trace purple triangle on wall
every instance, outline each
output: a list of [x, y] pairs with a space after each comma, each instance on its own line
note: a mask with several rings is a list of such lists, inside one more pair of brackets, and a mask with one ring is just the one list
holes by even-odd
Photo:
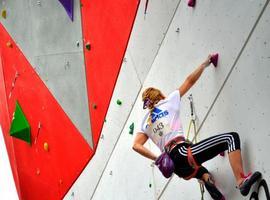
[[74, 6], [73, 3], [74, 5], [74, 0], [59, 0], [61, 4], [62, 4], [66, 11], [70, 19], [73, 21], [73, 10]]

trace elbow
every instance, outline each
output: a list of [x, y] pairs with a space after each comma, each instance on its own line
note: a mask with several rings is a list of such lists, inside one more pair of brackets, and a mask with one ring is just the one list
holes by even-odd
[[138, 150], [138, 144], [133, 144], [132, 149], [137, 152]]

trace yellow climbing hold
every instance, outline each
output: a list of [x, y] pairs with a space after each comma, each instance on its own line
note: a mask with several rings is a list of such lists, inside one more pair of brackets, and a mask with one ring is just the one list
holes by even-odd
[[1, 14], [2, 18], [6, 19], [7, 15], [7, 12], [4, 8], [1, 12]]
[[43, 146], [44, 146], [44, 150], [48, 152], [49, 150], [49, 146], [47, 142], [45, 142]]

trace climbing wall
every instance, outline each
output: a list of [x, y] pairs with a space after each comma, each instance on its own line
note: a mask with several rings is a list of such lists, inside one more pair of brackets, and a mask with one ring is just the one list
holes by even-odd
[[[269, 174], [270, 163], [267, 157], [267, 141], [269, 141], [269, 130], [267, 123], [269, 116], [269, 81], [269, 51], [270, 34], [269, 23], [269, 1], [210, 1], [197, 1], [196, 6], [192, 8], [187, 5], [187, 1], [153, 1], [149, 0], [147, 13], [144, 17], [145, 1], [141, 1], [126, 55], [108, 112], [105, 125], [102, 132], [102, 138], [93, 162], [89, 164], [84, 172], [70, 190], [65, 199], [82, 199], [86, 196], [96, 200], [105, 199], [171, 199], [176, 197], [180, 199], [201, 199], [201, 194], [197, 180], [185, 181], [175, 176], [170, 180], [163, 178], [157, 168], [153, 166], [151, 161], [144, 158], [131, 149], [135, 135], [130, 133], [132, 123], [134, 123], [136, 132], [144, 115], [142, 108], [141, 93], [147, 86], [156, 86], [167, 94], [178, 88], [188, 75], [206, 58], [208, 54], [218, 52], [220, 56], [218, 67], [209, 66], [196, 85], [182, 99], [182, 111], [181, 115], [185, 132], [187, 132], [190, 114], [188, 94], [192, 94], [197, 118], [196, 122], [199, 129], [198, 141], [205, 138], [218, 133], [233, 131], [239, 132], [242, 142], [243, 158], [246, 172], [257, 170], [261, 171], [266, 182], [270, 181]], [[250, 197], [243, 198], [234, 186], [235, 182], [229, 165], [227, 153], [224, 157], [219, 156], [205, 164], [215, 178], [218, 186], [228, 199], [246, 199]], [[175, 9], [167, 23], [168, 29], [163, 31], [157, 27], [159, 23], [152, 21], [153, 17], [163, 16], [170, 4]], [[151, 141], [145, 145], [156, 153], [160, 153]], [[259, 190], [259, 199], [266, 199], [263, 189]], [[135, 25], [149, 23], [148, 29], [142, 25], [138, 27]], [[124, 103], [120, 106], [116, 102], [118, 98]], [[116, 133], [113, 138], [109, 136], [110, 131]], [[206, 191], [203, 198], [210, 199]], [[137, 72], [132, 78], [129, 73]], [[158, 32], [162, 38], [158, 40]], [[149, 53], [146, 58], [144, 51]], [[153, 35], [149, 41], [148, 35]], [[255, 186], [252, 191], [258, 191]], [[145, 48], [140, 47], [142, 42]], [[154, 32], [149, 34], [149, 29]], [[89, 187], [84, 186], [88, 182]], [[159, 48], [154, 49], [157, 44]], [[147, 49], [150, 45], [152, 49]], [[94, 183], [89, 183], [94, 179]]]
[[[116, 1], [96, 2], [64, 0], [38, 1], [1, 1], [0, 46], [0, 121], [19, 199], [62, 199], [72, 185], [89, 162], [95, 152], [107, 110], [132, 28], [138, 5], [138, 0], [128, 2]], [[108, 9], [114, 12], [108, 14]], [[114, 16], [112, 21], [110, 14]], [[117, 40], [116, 44], [112, 39]]]
[[[93, 156], [90, 162], [79, 159], [84, 167], [79, 170], [72, 167], [69, 175], [76, 172], [76, 181], [68, 185], [60, 172], [65, 169], [54, 167], [58, 171], [51, 172], [55, 177], [54, 184], [49, 186], [52, 194], [55, 188], [60, 189], [55, 193], [63, 195], [65, 200], [84, 199], [102, 200], [173, 199], [197, 200], [202, 198], [198, 182], [194, 180], [186, 181], [175, 176], [170, 179], [165, 179], [151, 161], [141, 156], [132, 150], [132, 144], [145, 112], [142, 108], [141, 93], [146, 87], [153, 86], [160, 88], [166, 95], [178, 88], [185, 79], [209, 54], [218, 52], [220, 57], [217, 69], [212, 66], [207, 68], [197, 83], [182, 99], [181, 117], [186, 134], [190, 120], [189, 94], [193, 95], [198, 131], [198, 141], [222, 132], [237, 131], [241, 137], [243, 157], [246, 172], [257, 170], [261, 171], [266, 182], [270, 181], [270, 162], [267, 155], [270, 132], [268, 121], [270, 114], [269, 104], [270, 96], [270, 45], [270, 7], [269, 0], [226, 0], [212, 0], [196, 1], [195, 7], [188, 7], [188, 0], [141, 0], [127, 48], [124, 44], [118, 45], [120, 35], [125, 34], [129, 37], [118, 14], [124, 18], [129, 15], [122, 13], [131, 9], [135, 15], [138, 1], [120, 4], [112, 0], [107, 6], [101, 1], [74, 1], [74, 10], [73, 23], [71, 17], [58, 1], [29, 1], [27, 5], [17, 1], [0, 1], [2, 8], [6, 8], [7, 14], [6, 19], [1, 18], [1, 23], [22, 51], [29, 62], [34, 67], [33, 74], [38, 73], [43, 85], [48, 88], [51, 101], [60, 104], [59, 109], [63, 115], [60, 119], [74, 125], [74, 133], [70, 133], [72, 138], [82, 134], [77, 139], [83, 142], [76, 146], [68, 145], [57, 155], [62, 158], [71, 146], [76, 149], [69, 161], [77, 162], [78, 154], [86, 154], [88, 158]], [[224, 157], [218, 156], [205, 164], [216, 180], [216, 183], [227, 199], [249, 199], [250, 196], [243, 198], [235, 187], [235, 183], [226, 152]], [[0, 101], [1, 111], [0, 117], [4, 135], [8, 131], [2, 124], [10, 124], [15, 103], [15, 98], [12, 106], [6, 107], [4, 102]], [[9, 77], [7, 88], [3, 87], [3, 74], [6, 70], [0, 72], [0, 96], [10, 91], [18, 66], [16, 66]], [[28, 107], [21, 105], [31, 124], [35, 124], [36, 135], [38, 128], [38, 121], [29, 114]], [[44, 33], [50, 21], [63, 20], [60, 24], [53, 26], [56, 32]], [[114, 85], [116, 78], [111, 76], [119, 73], [112, 97], [103, 81]], [[8, 153], [12, 166], [19, 165], [18, 153]], [[145, 146], [158, 155], [159, 151], [150, 140]], [[23, 11], [29, 9], [35, 13], [35, 22], [28, 21], [29, 15]], [[57, 83], [57, 76], [64, 70], [69, 75]], [[10, 137], [5, 137], [7, 149], [12, 147], [19, 142], [10, 142]], [[71, 92], [66, 89], [71, 86], [62, 81], [74, 79], [72, 83], [77, 81], [78, 85], [72, 85]], [[15, 184], [20, 178], [20, 174], [12, 167]], [[47, 154], [44, 147], [44, 139], [36, 149]], [[98, 79], [96, 71], [103, 66], [102, 71], [106, 74]], [[259, 199], [266, 199], [262, 187], [259, 192]], [[54, 36], [63, 30], [62, 37], [55, 41]], [[110, 23], [117, 24], [117, 29], [108, 27]], [[212, 199], [205, 191], [203, 199]], [[9, 118], [3, 118], [1, 113], [9, 113]], [[37, 173], [37, 163], [30, 172]], [[73, 96], [81, 95], [81, 99], [75, 101]], [[111, 70], [111, 61], [118, 67]], [[2, 46], [10, 51], [4, 40]], [[13, 8], [19, 13], [11, 15]], [[130, 18], [129, 31], [134, 18]], [[53, 71], [55, 65], [63, 67]], [[47, 78], [50, 73], [55, 73], [52, 78]], [[94, 86], [101, 89], [92, 92]], [[257, 192], [257, 184], [251, 191]], [[18, 24], [10, 23], [17, 18]], [[77, 102], [81, 102], [79, 107], [73, 105]], [[105, 42], [105, 46], [99, 46], [100, 42]], [[39, 96], [33, 89], [34, 97]], [[51, 139], [48, 143], [51, 152]], [[50, 15], [42, 14], [46, 10]], [[26, 142], [23, 148], [29, 148]], [[43, 176], [43, 170], [37, 176]], [[106, 96], [107, 105], [102, 94]], [[117, 55], [122, 59], [114, 59]], [[90, 17], [96, 17], [94, 22]], [[73, 28], [67, 28], [68, 23]], [[117, 51], [121, 45], [122, 51]], [[20, 196], [22, 192], [17, 187]], [[46, 2], [53, 2], [49, 6]], [[44, 22], [46, 26], [40, 26]], [[19, 76], [17, 84], [21, 80]]]

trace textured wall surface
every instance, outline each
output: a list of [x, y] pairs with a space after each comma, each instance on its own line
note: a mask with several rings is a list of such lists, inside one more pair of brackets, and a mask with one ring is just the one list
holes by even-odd
[[[131, 149], [136, 131], [140, 125], [144, 113], [142, 109], [141, 94], [144, 89], [149, 86], [154, 86], [159, 88], [167, 94], [179, 87], [189, 73], [204, 60], [209, 53], [218, 52], [220, 56], [218, 68], [211, 67], [207, 68], [197, 83], [182, 99], [182, 105], [181, 116], [185, 132], [187, 132], [190, 115], [188, 93], [193, 95], [199, 131], [198, 139], [201, 140], [218, 133], [233, 131], [238, 132], [241, 138], [243, 159], [246, 172], [257, 170], [261, 171], [265, 180], [270, 182], [270, 161], [267, 155], [269, 149], [268, 144], [270, 140], [270, 130], [268, 123], [270, 116], [270, 7], [269, 0], [211, 0], [197, 1], [195, 8], [187, 7], [187, 1], [179, 0], [149, 0], [147, 15], [144, 14], [146, 0], [141, 0], [140, 5], [129, 43], [102, 131], [100, 139], [95, 155], [68, 192], [64, 199], [69, 200], [77, 199], [110, 200], [130, 200], [179, 199], [196, 200], [201, 199], [201, 195], [198, 182], [194, 180], [186, 181], [175, 176], [169, 180], [164, 178], [157, 168], [153, 166], [151, 161], [144, 158]], [[219, 156], [205, 164], [216, 180], [218, 186], [228, 200], [248, 199], [249, 197], [243, 198], [235, 187], [235, 181], [228, 160], [228, 154], [223, 157]], [[33, 58], [33, 63], [44, 63], [48, 62], [42, 52], [41, 59], [37, 56]], [[145, 145], [159, 155], [159, 150], [150, 141]], [[135, 131], [133, 135], [129, 133], [131, 123], [135, 123]], [[29, 38], [28, 34], [19, 34], [15, 37]], [[74, 52], [74, 56], [81, 56], [80, 46], [78, 52]], [[212, 199], [205, 191], [204, 199]], [[266, 199], [262, 190], [259, 199]], [[118, 99], [122, 101], [122, 106], [115, 103]], [[69, 50], [71, 46], [63, 46]], [[18, 10], [23, 10], [22, 4]], [[27, 14], [23, 13], [21, 17]]]

